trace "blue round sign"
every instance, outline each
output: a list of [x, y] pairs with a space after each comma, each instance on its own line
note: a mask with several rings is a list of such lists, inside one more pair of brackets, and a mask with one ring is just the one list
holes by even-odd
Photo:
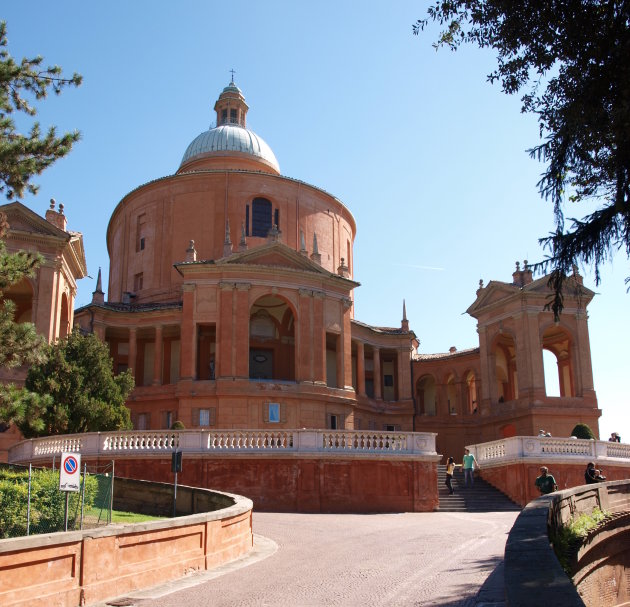
[[77, 470], [78, 466], [76, 458], [73, 456], [69, 456], [64, 460], [63, 465], [64, 469], [67, 474], [74, 474]]

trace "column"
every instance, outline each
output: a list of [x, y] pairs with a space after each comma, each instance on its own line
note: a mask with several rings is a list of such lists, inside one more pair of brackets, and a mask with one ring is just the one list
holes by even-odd
[[182, 299], [183, 297], [180, 355], [180, 380], [193, 380], [196, 376], [195, 368], [196, 348], [196, 340], [194, 324], [194, 308], [195, 300], [194, 285], [185, 284], [183, 287]]
[[162, 367], [163, 349], [163, 329], [161, 325], [155, 327], [154, 359], [153, 372], [153, 385], [162, 385], [162, 373], [163, 365]]
[[250, 314], [249, 295], [249, 291], [252, 286], [248, 283], [237, 283], [235, 293], [236, 301], [234, 306], [233, 325], [235, 365], [235, 376], [245, 379], [249, 378], [249, 318]]
[[313, 312], [313, 291], [305, 289], [299, 289], [299, 295], [296, 343], [297, 354], [296, 381], [313, 381], [314, 375]]
[[342, 332], [340, 337], [341, 341], [342, 369], [342, 382], [339, 387], [349, 390], [353, 390], [352, 381], [352, 363], [351, 340], [351, 322], [352, 300], [349, 298], [342, 298]]
[[374, 398], [377, 400], [382, 400], [382, 377], [381, 370], [380, 353], [380, 349], [375, 347], [373, 350], [373, 364], [374, 372], [373, 370], [374, 380]]
[[365, 354], [365, 350], [363, 342], [356, 342], [357, 348], [356, 368], [357, 378], [357, 394], [360, 396], [366, 396], [365, 387], [365, 360], [364, 356]]
[[129, 337], [128, 360], [128, 367], [131, 371], [135, 379], [136, 372], [137, 345], [137, 331], [135, 327], [131, 327], [129, 330]]
[[325, 294], [315, 290], [313, 302], [313, 326], [312, 330], [313, 338], [313, 378], [316, 383], [320, 383], [326, 386], [326, 348], [325, 344], [326, 338], [326, 334], [324, 326], [324, 304]]
[[233, 297], [234, 283], [224, 282], [219, 283], [219, 302], [217, 336], [217, 360], [215, 361], [216, 375], [217, 378], [228, 377], [232, 377], [234, 374], [232, 366], [233, 342], [232, 338], [233, 320]]

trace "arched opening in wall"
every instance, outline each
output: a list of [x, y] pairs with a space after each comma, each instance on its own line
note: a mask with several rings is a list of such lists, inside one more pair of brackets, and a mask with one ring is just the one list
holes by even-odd
[[516, 360], [516, 345], [514, 339], [509, 335], [505, 334], [501, 334], [495, 342], [493, 352], [495, 357], [496, 367], [496, 375], [498, 398], [498, 402], [507, 402], [518, 398], [518, 380]]
[[427, 375], [420, 378], [416, 385], [416, 400], [419, 415], [435, 416], [437, 411], [437, 395], [435, 379], [431, 375]]
[[32, 315], [33, 289], [29, 280], [25, 278], [18, 283], [10, 286], [3, 291], [3, 299], [12, 301], [15, 306], [14, 319], [17, 323], [33, 322]]
[[280, 380], [295, 381], [295, 318], [292, 310], [284, 300], [274, 295], [268, 295], [260, 298], [256, 301], [250, 310], [249, 334], [250, 338], [249, 349], [249, 375], [251, 379], [264, 380]]
[[202, 380], [215, 380], [216, 360], [216, 324], [199, 324], [197, 327], [197, 379]]
[[68, 299], [65, 293], [62, 296], [60, 313], [59, 332], [59, 338], [67, 337], [70, 331], [69, 307], [68, 303]]
[[454, 415], [458, 415], [457, 397], [457, 393], [456, 380], [455, 376], [452, 372], [447, 378], [446, 385], [447, 407], [449, 414]]
[[472, 370], [465, 374], [466, 398], [466, 412], [469, 414], [474, 414], [478, 413], [477, 383], [475, 374]]
[[339, 387], [338, 368], [338, 354], [340, 346], [340, 335], [338, 334], [326, 332], [326, 383], [328, 387], [335, 388]]
[[382, 397], [385, 402], [389, 402], [398, 400], [398, 390], [397, 381], [396, 381], [398, 369], [396, 352], [384, 350], [381, 353], [382, 387]]
[[545, 330], [542, 337], [543, 358], [545, 378], [545, 388], [547, 396], [553, 396], [570, 397], [575, 395], [574, 387], [574, 375], [571, 354], [571, 339], [568, 333], [560, 326], [553, 325]]

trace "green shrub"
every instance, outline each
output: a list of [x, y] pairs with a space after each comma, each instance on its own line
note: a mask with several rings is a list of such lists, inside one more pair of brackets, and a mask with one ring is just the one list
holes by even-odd
[[596, 527], [607, 518], [608, 513], [596, 508], [589, 514], [582, 514], [564, 526], [557, 530], [552, 540], [554, 550], [559, 561], [566, 573], [570, 576], [573, 574], [571, 565], [573, 557], [590, 531]]
[[595, 439], [595, 435], [588, 425], [583, 423], [578, 423], [573, 429], [571, 435], [576, 437], [579, 439]]
[[170, 430], [183, 430], [186, 428], [185, 427], [184, 423], [178, 420], [172, 423]]
[[[59, 471], [37, 469], [32, 471], [31, 491], [30, 533], [46, 533], [64, 530], [65, 493], [59, 490]], [[14, 537], [26, 534], [28, 494], [28, 471], [0, 470], [0, 538]], [[76, 519], [80, 514], [81, 492], [73, 492], [69, 494], [68, 517], [68, 528], [74, 528]], [[96, 477], [88, 475], [85, 479], [85, 497], [84, 508], [91, 508], [98, 491], [98, 481]]]

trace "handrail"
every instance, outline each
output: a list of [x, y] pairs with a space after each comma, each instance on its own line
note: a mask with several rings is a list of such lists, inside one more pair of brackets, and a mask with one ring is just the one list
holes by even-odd
[[624, 460], [630, 463], [630, 444], [602, 440], [529, 436], [515, 436], [485, 443], [470, 445], [466, 446], [475, 456], [480, 465], [486, 464], [498, 464], [517, 459], [543, 459], [551, 461], [555, 458], [562, 459], [573, 458], [582, 462], [585, 458], [595, 462], [599, 460]]
[[282, 429], [212, 430], [201, 429], [197, 430], [162, 430], [103, 432], [37, 438], [23, 441], [10, 448], [8, 457], [11, 464], [43, 459], [66, 452], [73, 452], [88, 456], [145, 455], [157, 455], [178, 450], [188, 453], [221, 454], [260, 453], [331, 453], [348, 455], [373, 454], [397, 456], [426, 456], [437, 457], [435, 445], [436, 433], [424, 433], [373, 431]]

